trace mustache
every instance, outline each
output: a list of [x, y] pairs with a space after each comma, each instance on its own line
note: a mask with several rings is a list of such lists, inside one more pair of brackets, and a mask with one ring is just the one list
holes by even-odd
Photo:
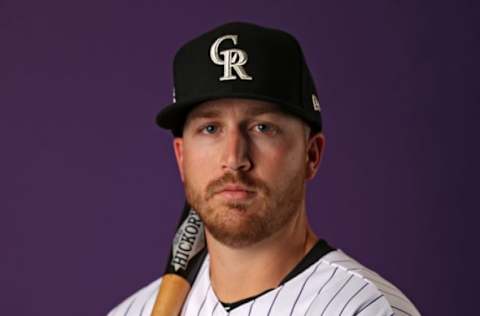
[[211, 181], [206, 188], [206, 199], [209, 200], [214, 195], [218, 192], [222, 190], [226, 185], [240, 185], [244, 187], [248, 190], [255, 191], [263, 191], [267, 196], [270, 191], [268, 187], [264, 182], [260, 180], [247, 175], [243, 172], [235, 173], [228, 172], [219, 178]]

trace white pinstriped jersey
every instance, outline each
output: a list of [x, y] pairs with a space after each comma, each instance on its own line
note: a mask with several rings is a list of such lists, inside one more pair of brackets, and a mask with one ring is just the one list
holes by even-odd
[[[371, 270], [363, 266], [339, 249], [331, 251], [324, 255], [277, 288], [268, 291], [228, 311], [224, 307], [219, 301], [211, 286], [209, 275], [209, 256], [207, 255], [183, 307], [181, 315], [190, 316], [221, 316], [260, 315], [264, 316], [293, 315], [338, 316], [389, 316], [393, 315], [404, 316], [416, 316], [421, 315], [410, 300], [396, 287]], [[161, 280], [159, 279], [132, 295], [110, 312], [107, 316], [150, 316]]]

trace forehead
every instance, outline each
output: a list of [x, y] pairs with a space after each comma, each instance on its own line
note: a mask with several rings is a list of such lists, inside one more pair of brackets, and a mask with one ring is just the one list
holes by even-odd
[[220, 117], [226, 115], [233, 114], [244, 116], [256, 116], [266, 114], [273, 114], [281, 116], [290, 117], [294, 118], [294, 117], [281, 111], [279, 106], [271, 102], [248, 99], [242, 99], [226, 98], [224, 99], [210, 100], [202, 103], [195, 107], [187, 116], [187, 121], [190, 121], [196, 118], [207, 118]]

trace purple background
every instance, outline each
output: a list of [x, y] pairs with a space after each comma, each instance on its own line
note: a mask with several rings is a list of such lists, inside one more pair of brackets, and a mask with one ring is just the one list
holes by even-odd
[[0, 315], [103, 315], [121, 300], [162, 273], [184, 194], [171, 150], [171, 135], [154, 126], [154, 116], [171, 98], [171, 62], [176, 49], [187, 40], [228, 20], [250, 21], [292, 32], [300, 41], [316, 81], [324, 116], [327, 145], [322, 168], [309, 188], [308, 203], [312, 224], [320, 236], [386, 277], [406, 293], [424, 315], [470, 315], [478, 292], [477, 255], [479, 150], [478, 131], [479, 106], [478, 81], [479, 31], [473, 23], [480, 18], [478, 1], [264, 1], [191, 1], [187, 3], [168, 1], [119, 0], [115, 1], [0, 0], [0, 191]]

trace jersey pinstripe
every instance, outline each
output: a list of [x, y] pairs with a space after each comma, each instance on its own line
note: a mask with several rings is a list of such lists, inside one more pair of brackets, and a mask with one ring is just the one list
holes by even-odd
[[[209, 275], [209, 257], [207, 256], [195, 281], [183, 307], [181, 315], [188, 316], [205, 316], [276, 315], [354, 316], [389, 316], [393, 315], [404, 316], [419, 316], [419, 312], [412, 303], [399, 289], [376, 273], [362, 265], [339, 249], [329, 252], [300, 273], [285, 283], [235, 308], [228, 312], [218, 300], [211, 286]], [[110, 312], [107, 316], [150, 316], [161, 280], [158, 279], [132, 295]]]

